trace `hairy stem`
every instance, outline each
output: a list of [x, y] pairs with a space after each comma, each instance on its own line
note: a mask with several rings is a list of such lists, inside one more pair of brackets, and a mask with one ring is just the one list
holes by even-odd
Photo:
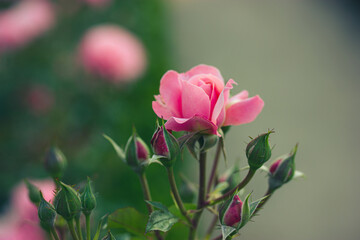
[[210, 176], [207, 187], [207, 192], [208, 194], [211, 190], [212, 186], [213, 185], [216, 174], [217, 169], [220, 157], [221, 149], [221, 145], [220, 140], [217, 145], [217, 147], [213, 164]]
[[91, 240], [90, 224], [90, 214], [86, 214], [85, 216], [86, 222], [86, 238], [87, 240]]
[[173, 168], [172, 167], [168, 167], [170, 168], [167, 168], [168, 178], [170, 185], [171, 190], [174, 196], [176, 203], [178, 206], [182, 215], [184, 216], [189, 224], [192, 225], [192, 222], [182, 201], [179, 193], [177, 188], [174, 176]]
[[80, 221], [80, 217], [75, 220], [76, 222], [77, 233], [80, 240], [84, 240], [83, 239], [81, 228]]
[[56, 240], [60, 240], [60, 239], [54, 227], [50, 229], [50, 232], [54, 239]]
[[256, 171], [250, 168], [247, 175], [246, 176], [243, 180], [243, 181], [239, 183], [236, 187], [226, 193], [222, 196], [210, 202], [206, 202], [204, 206], [212, 205], [220, 202], [227, 199], [232, 196], [235, 192], [239, 191], [245, 187], [250, 181], [254, 175]]
[[199, 163], [199, 190], [198, 197], [197, 210], [198, 210], [194, 216], [193, 220], [192, 222], [193, 226], [190, 230], [189, 235], [189, 240], [194, 240], [196, 236], [196, 232], [198, 225], [199, 221], [203, 211], [203, 207], [206, 199], [206, 152], [200, 152]]
[[73, 239], [74, 240], [79, 240], [79, 239], [75, 230], [74, 224], [73, 220], [69, 220], [71, 221], [67, 221], [68, 226]]
[[[148, 183], [145, 173], [138, 174], [139, 178], [142, 188], [142, 190], [144, 195], [144, 199], [148, 201], [152, 201], [152, 199]], [[153, 209], [152, 205], [146, 202], [147, 210], [148, 208], [148, 212], [149, 216], [153, 211]], [[155, 235], [158, 240], [163, 240], [163, 238], [161, 235], [159, 231], [155, 231]]]

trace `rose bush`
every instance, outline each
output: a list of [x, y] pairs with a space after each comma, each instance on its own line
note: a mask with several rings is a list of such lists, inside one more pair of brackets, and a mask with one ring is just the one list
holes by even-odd
[[264, 103], [262, 99], [257, 95], [249, 99], [247, 90], [245, 90], [230, 98], [229, 93], [233, 86], [236, 82], [231, 79], [225, 84], [222, 76], [219, 70], [213, 66], [203, 65], [199, 65], [184, 73], [181, 73], [171, 70], [165, 73], [160, 82], [160, 94], [155, 96], [156, 101], [153, 101], [152, 105], [153, 109], [157, 116], [166, 120], [166, 128], [175, 131], [203, 131], [210, 134], [215, 134], [219, 135], [218, 128], [224, 126], [245, 124], [253, 121], [262, 110]]

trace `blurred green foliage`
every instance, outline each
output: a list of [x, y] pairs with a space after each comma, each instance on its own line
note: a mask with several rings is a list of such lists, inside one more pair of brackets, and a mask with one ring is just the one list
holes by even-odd
[[[64, 153], [68, 160], [68, 166], [63, 181], [69, 184], [85, 181], [87, 175], [93, 178], [101, 212], [108, 212], [123, 206], [131, 206], [145, 210], [145, 206], [137, 177], [131, 170], [118, 159], [110, 144], [102, 136], [103, 132], [124, 146], [134, 125], [142, 138], [148, 143], [155, 128], [156, 117], [151, 108], [151, 103], [154, 94], [157, 94], [161, 76], [168, 69], [170, 44], [165, 33], [167, 26], [166, 8], [161, 0], [113, 0], [108, 7], [94, 8], [80, 2], [68, 1], [56, 1], [58, 14], [55, 26], [49, 31], [26, 46], [0, 55], [0, 190], [0, 205], [5, 203], [14, 184], [25, 178], [42, 178], [48, 176], [43, 168], [43, 159], [46, 151], [52, 145], [57, 145]], [[78, 45], [85, 32], [91, 27], [103, 23], [117, 24], [124, 27], [139, 37], [145, 46], [147, 53], [148, 66], [145, 75], [135, 82], [125, 86], [116, 86], [85, 73], [79, 64], [77, 57]], [[55, 96], [55, 105], [48, 113], [41, 115], [34, 114], [28, 109], [24, 99], [25, 90], [35, 83], [47, 86]], [[167, 183], [160, 179], [167, 176], [159, 166], [150, 166], [148, 175], [151, 189], [155, 200], [167, 198], [169, 202]], [[0, 7], [6, 9], [11, 4], [2, 2]]]

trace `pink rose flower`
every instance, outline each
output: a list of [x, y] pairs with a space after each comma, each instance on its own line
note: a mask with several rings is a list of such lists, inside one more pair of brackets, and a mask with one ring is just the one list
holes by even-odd
[[[27, 188], [24, 183], [22, 183], [15, 187], [12, 194], [10, 208], [6, 215], [5, 215], [0, 218], [0, 240], [19, 240], [23, 239], [32, 240], [41, 240], [46, 239], [46, 235], [43, 231], [39, 224], [37, 209], [35, 205], [31, 202], [28, 196], [28, 192]], [[42, 191], [44, 198], [48, 201], [52, 200], [54, 195], [55, 186], [52, 180], [44, 180], [42, 181], [30, 181]]]
[[97, 74], [113, 83], [126, 82], [136, 79], [144, 72], [146, 65], [146, 56], [144, 48], [141, 42], [132, 34], [123, 28], [113, 25], [102, 25], [90, 29], [85, 35], [80, 45], [80, 59], [86, 70], [94, 74]]
[[45, 0], [24, 0], [19, 3], [10, 9], [0, 12], [0, 49], [15, 48], [21, 47], [52, 27], [55, 19], [54, 15], [55, 15], [53, 6], [49, 2]]
[[226, 226], [234, 226], [241, 221], [242, 204], [243, 204], [239, 196], [235, 195], [229, 208], [224, 215], [223, 221]]
[[230, 98], [229, 95], [230, 90], [235, 82], [231, 79], [225, 84], [222, 76], [218, 69], [212, 66], [204, 65], [199, 65], [184, 73], [178, 73], [172, 70], [165, 73], [160, 82], [160, 94], [155, 96], [156, 101], [151, 102], [153, 109], [157, 116], [166, 120], [165, 128], [176, 131], [188, 131], [188, 132], [204, 130], [206, 133], [220, 135], [217, 131], [219, 127], [233, 125], [238, 125], [252, 122], [262, 110], [264, 103], [262, 99], [257, 95], [249, 99], [247, 90], [245, 90]]

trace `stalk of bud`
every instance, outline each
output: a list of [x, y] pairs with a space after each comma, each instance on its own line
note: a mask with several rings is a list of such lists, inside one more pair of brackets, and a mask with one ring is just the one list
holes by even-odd
[[157, 155], [158, 160], [166, 167], [171, 167], [174, 163], [176, 159], [176, 158], [180, 151], [179, 144], [176, 138], [162, 125], [163, 126], [158, 126], [151, 140], [151, 143], [154, 154]]
[[147, 161], [149, 158], [149, 150], [147, 146], [143, 140], [139, 137], [137, 137], [135, 131], [134, 131], [132, 136], [129, 139], [126, 145], [125, 150], [125, 160], [128, 165], [133, 168], [134, 171], [140, 174], [141, 173], [145, 170], [146, 165]]
[[43, 198], [42, 194], [40, 191], [39, 195], [41, 199], [38, 209], [38, 216], [40, 220], [40, 223], [43, 228], [48, 231], [54, 228], [55, 221], [56, 217], [56, 212], [53, 206]]
[[269, 132], [262, 134], [255, 138], [247, 145], [246, 150], [246, 154], [248, 161], [248, 163], [251, 169], [255, 170], [259, 168], [266, 162], [270, 159], [271, 155], [271, 148], [269, 142], [269, 135], [274, 132], [273, 131], [269, 131]]
[[28, 195], [31, 202], [38, 206], [41, 200], [40, 193], [39, 194], [39, 189], [34, 185], [27, 180], [24, 181], [28, 190]]
[[79, 216], [81, 209], [81, 201], [79, 195], [72, 187], [61, 182], [60, 181], [61, 189], [56, 195], [54, 201], [54, 205], [57, 213], [63, 217], [66, 221], [70, 221], [76, 217]]
[[66, 159], [64, 155], [61, 151], [61, 150], [56, 147], [52, 147], [48, 152], [45, 158], [45, 163], [44, 161], [45, 168], [48, 172], [53, 178], [58, 178], [62, 177], [64, 171], [66, 167], [67, 163]]
[[297, 149], [297, 145], [296, 145], [292, 152], [289, 154], [279, 158], [270, 166], [269, 172], [269, 191], [273, 191], [280, 187], [284, 184], [290, 181], [293, 177], [295, 173], [295, 157]]
[[90, 178], [88, 178], [87, 181], [87, 183], [83, 192], [81, 195], [81, 198], [82, 210], [85, 216], [90, 215], [92, 211], [96, 206], [96, 200], [95, 195], [94, 195], [92, 190]]

